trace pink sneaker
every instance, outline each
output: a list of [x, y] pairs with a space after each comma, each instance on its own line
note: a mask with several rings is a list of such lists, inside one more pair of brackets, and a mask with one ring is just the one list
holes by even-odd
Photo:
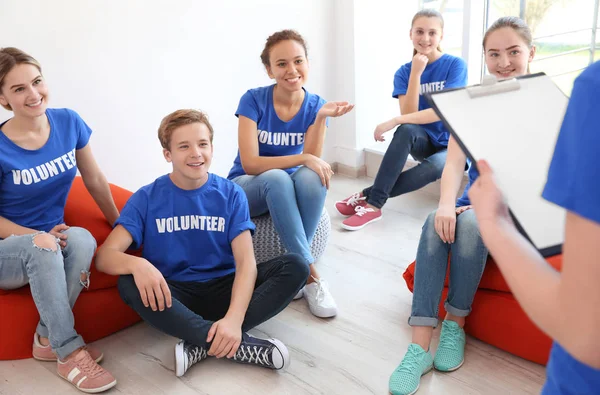
[[117, 382], [113, 376], [94, 361], [86, 349], [81, 349], [75, 356], [63, 362], [58, 359], [57, 366], [57, 370], [59, 375], [80, 390], [87, 393], [97, 393], [105, 391], [115, 386]]
[[362, 196], [362, 193], [355, 193], [346, 199], [339, 201], [335, 203], [335, 207], [340, 214], [345, 216], [349, 216], [354, 215], [356, 211], [355, 211], [357, 207], [364, 207], [367, 205], [366, 198]]
[[[33, 358], [37, 360], [51, 362], [57, 361], [57, 357], [51, 348], [50, 345], [44, 346], [39, 342], [39, 337], [36, 332], [34, 335], [33, 349], [32, 350]], [[100, 363], [103, 358], [103, 353], [95, 347], [89, 345], [83, 346], [88, 352], [92, 358], [96, 363]]]
[[379, 220], [382, 218], [382, 214], [381, 210], [375, 210], [371, 208], [361, 206], [356, 208], [356, 214], [348, 218], [342, 222], [342, 227], [347, 230], [358, 230], [362, 228], [368, 224]]

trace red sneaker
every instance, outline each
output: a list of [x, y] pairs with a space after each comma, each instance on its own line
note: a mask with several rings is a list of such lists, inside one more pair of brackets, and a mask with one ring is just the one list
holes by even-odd
[[367, 203], [366, 198], [362, 196], [362, 193], [355, 193], [346, 199], [339, 201], [335, 203], [335, 208], [341, 215], [348, 216], [354, 215], [357, 207], [366, 207]]
[[368, 224], [379, 220], [382, 218], [382, 214], [381, 210], [376, 210], [372, 208], [366, 207], [356, 207], [356, 213], [342, 222], [342, 227], [347, 230], [358, 230], [362, 228]]
[[96, 363], [85, 349], [80, 349], [75, 356], [65, 361], [57, 360], [57, 370], [59, 375], [80, 390], [87, 393], [96, 393], [105, 391], [115, 386], [117, 383], [116, 379], [111, 374]]

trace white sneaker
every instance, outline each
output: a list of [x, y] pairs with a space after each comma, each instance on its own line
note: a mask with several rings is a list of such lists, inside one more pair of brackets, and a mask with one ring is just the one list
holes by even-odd
[[303, 297], [304, 295], [304, 287], [302, 287], [294, 297], [293, 300], [297, 300]]
[[313, 278], [315, 282], [308, 284], [304, 287], [304, 296], [308, 302], [309, 308], [313, 315], [322, 318], [332, 317], [337, 315], [337, 306], [328, 288], [326, 281], [322, 279], [317, 279]]

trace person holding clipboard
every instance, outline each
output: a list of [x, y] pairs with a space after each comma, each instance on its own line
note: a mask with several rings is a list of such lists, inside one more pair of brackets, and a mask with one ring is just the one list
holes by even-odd
[[[446, 163], [442, 175], [439, 208], [430, 214], [423, 227], [416, 258], [414, 290], [411, 315], [408, 322], [412, 329], [412, 341], [402, 361], [392, 374], [389, 381], [390, 392], [394, 395], [414, 394], [418, 390], [421, 376], [433, 369], [448, 372], [458, 369], [464, 362], [465, 334], [463, 328], [485, 267], [488, 251], [481, 237], [477, 219], [471, 207], [468, 191], [478, 176], [474, 166], [469, 167], [469, 182], [462, 196], [456, 201], [467, 161], [466, 156], [452, 135], [449, 140]], [[504, 17], [497, 20], [485, 33], [483, 43], [487, 70], [499, 79], [510, 78], [528, 74], [529, 65], [535, 55], [531, 32], [525, 22], [516, 17]], [[434, 328], [438, 325], [438, 308], [444, 286], [449, 257], [450, 257], [450, 286], [445, 308], [447, 313], [443, 322], [439, 344], [434, 358], [429, 349]], [[423, 117], [431, 123], [431, 109], [392, 119], [378, 126], [375, 132], [376, 138], [400, 122], [419, 123]]]
[[516, 228], [510, 216], [502, 193], [496, 185], [493, 172], [485, 160], [477, 161], [480, 176], [469, 191], [469, 197], [473, 205], [483, 241], [493, 256], [511, 290], [527, 314], [537, 326], [554, 340], [547, 368], [547, 379], [542, 395], [567, 394], [600, 394], [600, 342], [597, 337], [600, 324], [600, 243], [600, 188], [598, 181], [600, 170], [597, 154], [600, 143], [600, 131], [597, 115], [600, 111], [600, 62], [590, 66], [576, 79], [554, 152], [542, 197], [567, 210], [562, 272], [554, 270]]

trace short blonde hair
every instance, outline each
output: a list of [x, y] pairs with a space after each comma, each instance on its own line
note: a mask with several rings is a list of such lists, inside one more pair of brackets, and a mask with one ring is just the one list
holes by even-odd
[[158, 129], [158, 137], [162, 147], [168, 150], [170, 149], [170, 142], [173, 131], [179, 127], [194, 123], [202, 123], [206, 125], [210, 133], [210, 141], [212, 144], [214, 131], [213, 128], [208, 119], [208, 116], [202, 111], [191, 109], [180, 109], [164, 117]]
[[[42, 69], [38, 61], [26, 53], [14, 47], [7, 47], [5, 48], [0, 48], [0, 93], [2, 92], [2, 88], [4, 84], [4, 80], [7, 74], [16, 66], [22, 64], [29, 64], [37, 68], [41, 75]], [[13, 111], [9, 104], [5, 105], [1, 106], [9, 111]]]

